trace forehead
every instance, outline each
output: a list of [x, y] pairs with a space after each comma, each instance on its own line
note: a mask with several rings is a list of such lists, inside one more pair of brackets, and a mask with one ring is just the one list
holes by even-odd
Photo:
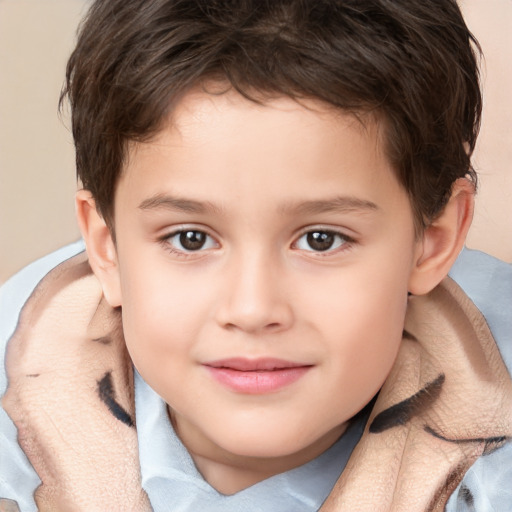
[[[348, 112], [315, 98], [292, 98], [288, 96], [257, 91], [247, 91], [247, 97], [242, 95], [232, 88], [214, 83], [195, 86], [175, 105], [163, 124], [162, 130], [173, 130], [183, 143], [188, 139], [192, 142], [196, 135], [200, 136], [204, 129], [210, 129], [212, 122], [223, 121], [213, 126], [220, 136], [220, 130], [234, 126], [244, 129], [236, 132], [245, 136], [249, 131], [255, 134], [268, 133], [269, 124], [275, 128], [286, 127], [286, 132], [281, 133], [282, 137], [289, 135], [298, 139], [311, 136], [311, 130], [318, 128], [323, 133], [329, 124], [334, 132], [341, 125], [348, 126], [371, 138], [376, 137], [380, 141], [384, 126], [378, 113], [360, 111], [356, 112]], [[290, 120], [296, 127], [291, 127]]]
[[264, 198], [267, 203], [274, 201], [282, 209], [298, 198], [311, 201], [337, 195], [353, 196], [363, 201], [376, 203], [381, 183], [391, 181], [397, 185], [391, 166], [383, 148], [382, 124], [375, 116], [350, 114], [318, 100], [309, 99], [298, 101], [288, 97], [263, 98], [259, 101], [251, 101], [232, 90], [217, 94], [197, 88], [185, 95], [173, 110], [160, 130], [149, 142], [131, 144], [127, 163], [117, 191], [130, 190], [146, 200], [164, 193], [206, 201], [245, 197], [248, 202]]

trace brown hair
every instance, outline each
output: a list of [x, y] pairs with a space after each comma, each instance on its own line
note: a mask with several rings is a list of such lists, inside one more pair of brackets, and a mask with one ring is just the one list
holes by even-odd
[[385, 123], [386, 149], [400, 181], [409, 194], [418, 225], [423, 226], [443, 209], [456, 178], [467, 176], [477, 180], [470, 161], [480, 123], [481, 99], [475, 50], [480, 51], [478, 44], [466, 26], [455, 0], [95, 0], [80, 28], [77, 46], [69, 60], [61, 102], [67, 94], [72, 108], [72, 126], [76, 147], [77, 173], [85, 188], [92, 192], [100, 212], [112, 228], [114, 192], [129, 141], [145, 141], [155, 134], [182, 94], [202, 81], [219, 78], [247, 97], [254, 91], [297, 98], [312, 97], [352, 113], [375, 112]]

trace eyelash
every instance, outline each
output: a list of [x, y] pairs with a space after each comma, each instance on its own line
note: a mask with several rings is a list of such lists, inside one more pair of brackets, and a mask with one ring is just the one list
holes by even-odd
[[[316, 228], [309, 228], [300, 234], [291, 245], [292, 249], [296, 249], [322, 257], [326, 257], [333, 254], [346, 251], [353, 247], [356, 242], [355, 239], [337, 230], [329, 228], [318, 227]], [[159, 241], [164, 247], [164, 248], [175, 256], [183, 258], [197, 256], [205, 250], [212, 248], [211, 246], [204, 249], [204, 244], [196, 250], [177, 249], [172, 242], [173, 238], [189, 233], [194, 233], [204, 235], [207, 239], [206, 243], [208, 243], [208, 239], [213, 240], [218, 247], [219, 245], [215, 238], [202, 229], [190, 228], [182, 227], [160, 238]], [[315, 234], [319, 234], [336, 237], [339, 242], [334, 248], [328, 247], [324, 250], [307, 249], [298, 247], [299, 242], [305, 237]], [[181, 240], [179, 244], [183, 245]]]
[[[315, 255], [315, 256], [326, 257], [346, 251], [352, 248], [356, 243], [355, 239], [338, 230], [321, 226], [314, 228], [309, 227], [301, 233], [299, 237], [293, 242], [292, 247]], [[324, 250], [305, 249], [301, 249], [297, 247], [299, 243], [303, 238], [314, 234], [322, 234], [337, 237], [339, 242], [334, 248], [329, 247]]]
[[200, 253], [204, 250], [202, 245], [198, 250], [177, 249], [172, 243], [172, 239], [178, 236], [188, 233], [199, 233], [206, 236], [207, 239], [214, 240], [216, 245], [219, 245], [212, 236], [208, 234], [205, 230], [196, 228], [189, 228], [183, 227], [161, 237], [159, 241], [164, 247], [167, 250], [175, 256], [186, 258]]

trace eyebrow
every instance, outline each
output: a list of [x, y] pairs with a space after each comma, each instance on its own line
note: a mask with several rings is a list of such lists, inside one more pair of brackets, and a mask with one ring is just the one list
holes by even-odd
[[317, 200], [305, 201], [294, 204], [285, 205], [281, 209], [283, 213], [304, 214], [317, 214], [335, 212], [333, 213], [366, 212], [378, 211], [379, 207], [373, 202], [355, 197], [351, 196], [339, 196], [334, 198], [325, 200]]
[[[280, 209], [280, 213], [284, 214], [301, 215], [328, 213], [369, 212], [379, 210], [379, 207], [373, 202], [350, 196], [339, 196], [332, 199], [322, 200], [312, 200], [304, 201], [283, 205]], [[142, 210], [164, 210], [198, 214], [221, 213], [221, 208], [208, 201], [199, 201], [191, 199], [176, 197], [165, 194], [157, 194], [144, 200], [139, 204], [138, 208]]]
[[212, 213], [216, 213], [220, 212], [220, 209], [212, 203], [206, 200], [206, 202], [172, 196], [164, 194], [157, 194], [144, 200], [139, 204], [138, 208], [142, 210], [166, 210], [200, 214]]

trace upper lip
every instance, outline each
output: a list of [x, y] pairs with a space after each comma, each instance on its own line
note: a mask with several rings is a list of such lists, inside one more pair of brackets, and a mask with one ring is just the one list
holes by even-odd
[[232, 358], [217, 360], [205, 363], [203, 365], [215, 368], [223, 368], [241, 371], [267, 371], [278, 370], [301, 367], [311, 366], [313, 365], [298, 362], [294, 362], [275, 358], [265, 358], [251, 359], [240, 357]]

